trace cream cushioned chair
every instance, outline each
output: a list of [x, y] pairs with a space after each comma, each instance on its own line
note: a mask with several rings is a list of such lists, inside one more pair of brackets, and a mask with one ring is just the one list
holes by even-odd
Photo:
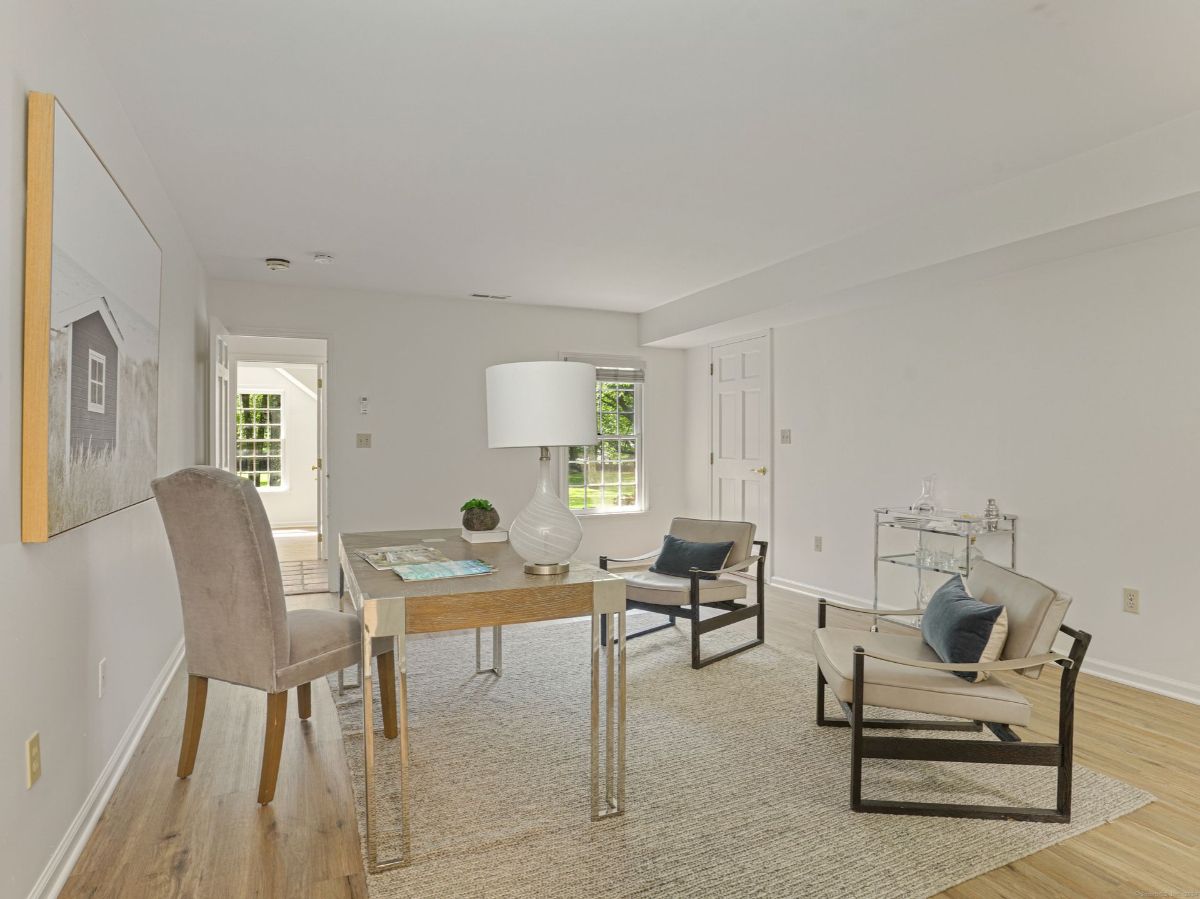
[[[187, 707], [177, 775], [186, 779], [194, 768], [210, 678], [267, 692], [267, 721], [258, 795], [259, 803], [268, 804], [274, 796], [283, 739], [288, 689], [296, 688], [301, 719], [311, 715], [311, 681], [360, 662], [360, 629], [356, 615], [324, 610], [287, 611], [278, 559], [270, 525], [257, 490], [249, 480], [219, 469], [199, 466], [183, 469], [152, 483], [173, 555], [182, 603], [188, 684]], [[397, 736], [393, 640], [377, 639], [371, 648], [378, 659], [386, 736]]]
[[[818, 600], [818, 626], [813, 635], [813, 648], [818, 664], [816, 723], [823, 726], [848, 726], [851, 730], [851, 806], [854, 811], [1059, 822], [1070, 821], [1075, 685], [1091, 636], [1062, 624], [1071, 598], [1036, 580], [984, 560], [974, 564], [966, 583], [972, 597], [1006, 607], [1010, 629], [999, 661], [974, 665], [943, 663], [918, 634], [895, 634], [826, 626], [827, 607], [874, 616], [875, 611]], [[1055, 808], [1017, 808], [959, 804], [863, 800], [862, 795], [862, 762], [863, 758], [1039, 765], [1057, 768], [1057, 794]], [[1036, 678], [1048, 662], [1062, 666], [1057, 743], [1025, 743], [1011, 728], [1030, 724], [1031, 704], [1022, 694], [994, 677], [973, 684], [953, 672], [1014, 672]], [[985, 726], [1001, 741], [867, 736], [863, 729], [908, 729], [932, 731], [980, 730]], [[939, 721], [864, 718], [865, 705], [966, 720]], [[825, 718], [825, 686], [829, 686], [844, 711], [845, 720]], [[1069, 656], [1051, 650], [1060, 631], [1073, 639]], [[886, 611], [886, 615], [916, 615], [921, 609]]]
[[[691, 621], [691, 660], [693, 669], [697, 669], [763, 643], [765, 634], [765, 605], [764, 600], [766, 541], [754, 540], [755, 525], [748, 522], [677, 518], [670, 525], [669, 535], [694, 543], [733, 543], [723, 569], [716, 571], [691, 570], [687, 578], [648, 571], [636, 571], [625, 574], [627, 607], [667, 615], [669, 622], [626, 635], [631, 639], [674, 626], [677, 616]], [[750, 618], [757, 618], [757, 639], [706, 658], [700, 656], [700, 635]], [[747, 597], [747, 582], [730, 574], [747, 570], [756, 564], [756, 601], [753, 605], [740, 602]], [[607, 570], [610, 562], [633, 562], [649, 560], [660, 554], [661, 548], [630, 558], [600, 557], [600, 567]], [[723, 610], [724, 614], [701, 619], [701, 607]], [[602, 641], [606, 641], [605, 622], [601, 619]], [[715, 579], [704, 578], [703, 574], [714, 575]]]

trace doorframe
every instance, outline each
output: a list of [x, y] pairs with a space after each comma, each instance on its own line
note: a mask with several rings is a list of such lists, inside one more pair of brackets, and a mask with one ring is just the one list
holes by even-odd
[[[330, 477], [331, 465], [328, 436], [330, 412], [329, 393], [329, 372], [330, 338], [320, 334], [271, 331], [255, 329], [242, 329], [234, 333], [228, 334], [228, 338], [249, 337], [279, 339], [311, 339], [325, 341], [325, 354], [245, 352], [229, 350], [229, 363], [231, 392], [230, 417], [235, 412], [232, 397], [236, 397], [238, 389], [237, 367], [239, 363], [312, 364], [318, 366], [318, 450], [321, 469], [318, 481], [318, 560], [329, 562], [330, 556]], [[230, 422], [230, 435], [234, 431]]]
[[[776, 513], [776, 444], [774, 394], [774, 329], [769, 328], [725, 339], [708, 344], [708, 355], [710, 367], [707, 397], [708, 440], [711, 460], [715, 454], [713, 414], [715, 383], [715, 350], [735, 344], [759, 338], [766, 338], [768, 362], [765, 380], [768, 396], [767, 406], [768, 432], [767, 462], [771, 475], [769, 483], [768, 496], [770, 507], [768, 518], [769, 545], [766, 569], [767, 583], [772, 581], [777, 547], [774, 543], [776, 531], [775, 523]], [[713, 487], [713, 465], [711, 461], [708, 474], [709, 516], [714, 518], [716, 497]]]

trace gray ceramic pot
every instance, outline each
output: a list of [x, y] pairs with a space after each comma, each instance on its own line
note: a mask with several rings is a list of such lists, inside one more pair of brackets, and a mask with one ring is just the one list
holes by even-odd
[[489, 510], [475, 508], [464, 511], [462, 522], [464, 528], [471, 531], [483, 531], [495, 529], [499, 523], [499, 514], [495, 509]]

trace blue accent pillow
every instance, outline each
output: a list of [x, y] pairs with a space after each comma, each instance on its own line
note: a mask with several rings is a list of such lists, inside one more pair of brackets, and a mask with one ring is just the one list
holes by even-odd
[[[946, 581], [932, 596], [924, 611], [921, 622], [922, 637], [943, 662], [976, 664], [980, 661], [1001, 615], [1005, 610], [1003, 605], [984, 603], [971, 597], [959, 575], [955, 575]], [[982, 672], [952, 672], [958, 676], [973, 682], [983, 680], [985, 676]]]
[[[694, 567], [705, 571], [718, 570], [724, 567], [733, 545], [733, 541], [714, 543], [693, 542], [670, 535], [665, 535], [660, 555], [649, 570], [653, 572], [680, 577], [690, 577], [689, 570]], [[710, 574], [700, 574], [699, 578], [713, 580], [718, 576]]]

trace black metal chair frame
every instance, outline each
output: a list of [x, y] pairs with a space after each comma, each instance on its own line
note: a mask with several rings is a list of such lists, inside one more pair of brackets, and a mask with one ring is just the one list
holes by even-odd
[[[855, 646], [852, 697], [850, 703], [840, 701], [845, 720], [825, 718], [825, 678], [818, 666], [816, 719], [819, 726], [849, 727], [851, 731], [851, 809], [858, 812], [1059, 823], [1070, 822], [1071, 808], [1075, 691], [1078, 674], [1092, 637], [1087, 633], [1062, 625], [1059, 630], [1074, 639], [1068, 656], [1052, 653], [1032, 658], [974, 665], [940, 665], [906, 660], [865, 650], [862, 646]], [[1053, 663], [1061, 666], [1057, 742], [1025, 743], [1008, 725], [988, 722], [873, 719], [864, 718], [864, 672], [866, 656], [897, 663], [949, 671], [1012, 670]], [[1057, 768], [1057, 792], [1055, 808], [873, 800], [862, 799], [862, 767], [864, 758], [1044, 766]], [[986, 726], [1001, 742], [955, 739], [876, 736], [864, 734], [865, 729], [909, 729], [931, 731], [979, 731]], [[818, 628], [825, 628], [827, 606], [877, 616], [878, 612], [818, 600]]]
[[[691, 621], [691, 663], [693, 670], [701, 668], [764, 643], [765, 639], [765, 562], [768, 544], [762, 540], [754, 540], [752, 544], [759, 552], [725, 568], [714, 571], [705, 571], [694, 568], [689, 570], [690, 583], [687, 602], [677, 606], [655, 604], [626, 599], [627, 608], [667, 615], [668, 622], [628, 634], [625, 639], [632, 639], [674, 627], [677, 617]], [[752, 564], [756, 566], [756, 601], [752, 604], [730, 600], [701, 602], [700, 575], [718, 575], [746, 571]], [[757, 624], [756, 638], [733, 648], [707, 657], [701, 657], [700, 635], [755, 617]], [[601, 569], [608, 570], [609, 562], [631, 562], [648, 560], [658, 555], [658, 550], [625, 560], [601, 555], [599, 562]], [[701, 608], [721, 609], [723, 614], [701, 618]], [[601, 618], [601, 641], [605, 646], [607, 637], [604, 618]]]

